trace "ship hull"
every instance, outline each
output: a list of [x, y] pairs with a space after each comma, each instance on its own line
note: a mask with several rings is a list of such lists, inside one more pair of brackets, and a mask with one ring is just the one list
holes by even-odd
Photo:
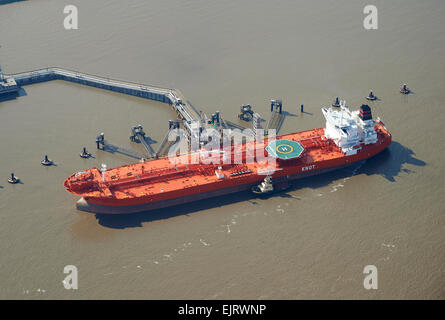
[[[86, 193], [77, 203], [78, 210], [100, 214], [125, 214], [142, 212], [176, 206], [200, 200], [232, 194], [250, 190], [262, 182], [265, 177], [264, 173], [254, 173], [250, 170], [247, 172], [242, 170], [240, 176], [235, 178], [230, 177], [219, 179], [213, 178], [212, 182], [207, 179], [208, 183], [197, 183], [186, 176], [182, 179], [183, 186], [168, 189], [169, 178], [163, 178], [163, 185], [155, 181], [150, 183], [143, 181], [148, 186], [156, 185], [161, 190], [147, 194], [136, 196], [117, 197], [112, 193], [96, 196]], [[355, 154], [348, 155], [328, 149], [315, 149], [302, 160], [298, 159], [292, 162], [281, 163], [272, 175], [274, 191], [278, 191], [288, 188], [290, 181], [320, 174], [340, 169], [370, 158], [380, 153], [391, 144], [391, 135], [382, 131], [376, 143], [361, 146]], [[93, 179], [93, 172], [89, 174], [82, 182], [87, 183]], [[184, 175], [186, 171], [176, 170], [175, 175]], [[134, 180], [131, 187], [140, 180]], [[319, 155], [323, 152], [327, 153], [327, 156]], [[76, 176], [68, 179], [77, 180]], [[318, 129], [313, 129], [316, 134]], [[109, 178], [113, 179], [112, 173]], [[158, 178], [153, 174], [151, 177]]]
[[[188, 203], [211, 198], [242, 192], [249, 190], [260, 182], [254, 182], [211, 191], [160, 201], [152, 203], [148, 203], [122, 206], [108, 205], [93, 203], [82, 198], [76, 203], [76, 208], [81, 211], [99, 214], [127, 214], [144, 212]], [[275, 187], [275, 191], [281, 191], [287, 187], [287, 181], [291, 181], [315, 175], [317, 175], [344, 168], [354, 164], [354, 163], [345, 164], [334, 167], [325, 168], [292, 175], [276, 179], [275, 182], [279, 187]]]

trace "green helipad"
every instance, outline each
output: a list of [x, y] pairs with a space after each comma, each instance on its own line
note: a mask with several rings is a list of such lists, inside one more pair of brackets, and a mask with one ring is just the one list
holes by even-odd
[[266, 148], [268, 154], [274, 157], [285, 160], [290, 159], [296, 158], [300, 157], [304, 150], [304, 149], [298, 142], [285, 139], [281, 139], [269, 143]]

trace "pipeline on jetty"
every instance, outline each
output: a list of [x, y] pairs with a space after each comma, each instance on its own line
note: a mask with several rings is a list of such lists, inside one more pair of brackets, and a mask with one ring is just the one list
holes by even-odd
[[13, 74], [3, 74], [4, 78], [14, 80], [17, 86], [29, 85], [37, 83], [55, 80], [63, 80], [76, 83], [94, 87], [126, 94], [166, 103], [171, 105], [181, 119], [187, 122], [200, 121], [200, 115], [184, 98], [181, 92], [175, 89], [157, 87], [130, 82], [112, 79], [57, 67], [50, 67], [48, 68]]
[[[130, 95], [161, 102], [168, 104], [173, 108], [177, 115], [183, 122], [183, 126], [189, 139], [199, 134], [200, 128], [206, 125], [202, 121], [201, 114], [187, 101], [179, 90], [168, 88], [164, 88], [108, 78], [57, 67], [49, 67], [47, 68], [12, 74], [2, 74], [0, 71], [1, 81], [0, 94], [12, 91], [18, 91], [22, 86], [55, 80], [62, 80], [102, 89]], [[112, 150], [133, 157], [141, 155], [128, 150], [105, 142], [102, 144], [108, 147], [103, 150]], [[147, 144], [145, 140], [141, 140], [148, 153], [148, 158], [156, 156], [154, 150]]]
[[[190, 146], [192, 145], [191, 141], [200, 141], [199, 137], [203, 129], [210, 127], [218, 130], [224, 139], [223, 129], [237, 129], [242, 131], [247, 128], [223, 119], [217, 110], [209, 119], [203, 112], [198, 112], [185, 98], [179, 90], [168, 88], [164, 88], [108, 78], [57, 67], [49, 67], [47, 68], [12, 74], [2, 74], [0, 70], [2, 88], [4, 92], [12, 90], [17, 91], [23, 86], [55, 80], [62, 80], [102, 89], [130, 95], [165, 103], [171, 106], [175, 111], [178, 117], [182, 121], [185, 137], [188, 141]], [[154, 158], [166, 154], [175, 141], [168, 141], [168, 135], [167, 133], [156, 153], [145, 139], [145, 135], [143, 131], [139, 132], [139, 128], [134, 127], [132, 133], [133, 142], [141, 142], [145, 149], [147, 154], [145, 156], [133, 151], [112, 144], [106, 141], [100, 135], [96, 140], [98, 149], [113, 152], [117, 152], [133, 158]], [[278, 116], [279, 120], [273, 120], [268, 124], [268, 129], [276, 127], [280, 121], [281, 117], [281, 101], [276, 101], [271, 108], [276, 108], [275, 112]], [[169, 121], [169, 129], [179, 129], [179, 122]], [[250, 136], [254, 136], [252, 130], [243, 132]], [[2, 90], [0, 90], [0, 95], [2, 95]]]
[[[169, 120], [169, 130], [162, 141], [158, 148], [158, 152], [157, 150], [156, 155], [158, 157], [167, 155], [168, 152], [170, 148], [174, 144], [178, 141], [180, 137], [180, 133], [179, 130], [180, 126], [179, 121], [175, 121]], [[176, 138], [174, 139], [169, 140], [169, 136], [171, 132], [176, 134]], [[176, 130], [176, 132], [173, 131]]]
[[147, 138], [142, 126], [140, 125], [136, 125], [138, 126], [133, 126], [131, 130], [132, 132], [132, 136], [131, 134], [130, 139], [131, 141], [141, 143], [145, 149], [149, 158], [155, 157], [155, 152], [151, 146], [147, 141]]

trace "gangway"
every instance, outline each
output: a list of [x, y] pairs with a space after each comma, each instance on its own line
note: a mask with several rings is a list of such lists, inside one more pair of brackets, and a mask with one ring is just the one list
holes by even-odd
[[282, 101], [280, 100], [271, 100], [271, 116], [267, 124], [266, 129], [266, 133], [271, 129], [275, 129], [277, 134], [280, 129], [284, 120], [284, 115], [282, 112]]
[[[169, 120], [169, 130], [162, 141], [155, 156], [159, 157], [166, 156], [168, 153], [171, 147], [174, 144], [180, 139], [180, 131], [179, 133], [180, 123], [176, 121]], [[169, 137], [170, 133], [173, 137], [175, 134], [176, 138], [176, 139], [171, 138], [169, 141]]]
[[147, 152], [148, 158], [152, 158], [155, 157], [155, 152], [151, 146], [147, 141], [147, 138], [142, 126], [142, 125], [138, 124], [140, 125], [134, 126], [131, 128], [132, 136], [131, 134], [130, 139], [132, 142], [141, 143]]

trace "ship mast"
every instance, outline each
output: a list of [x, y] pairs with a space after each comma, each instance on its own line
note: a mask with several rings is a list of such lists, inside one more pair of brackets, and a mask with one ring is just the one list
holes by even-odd
[[346, 101], [345, 100], [341, 100], [340, 104], [341, 114], [340, 127], [344, 126], [343, 125], [343, 118], [344, 110], [346, 103]]

